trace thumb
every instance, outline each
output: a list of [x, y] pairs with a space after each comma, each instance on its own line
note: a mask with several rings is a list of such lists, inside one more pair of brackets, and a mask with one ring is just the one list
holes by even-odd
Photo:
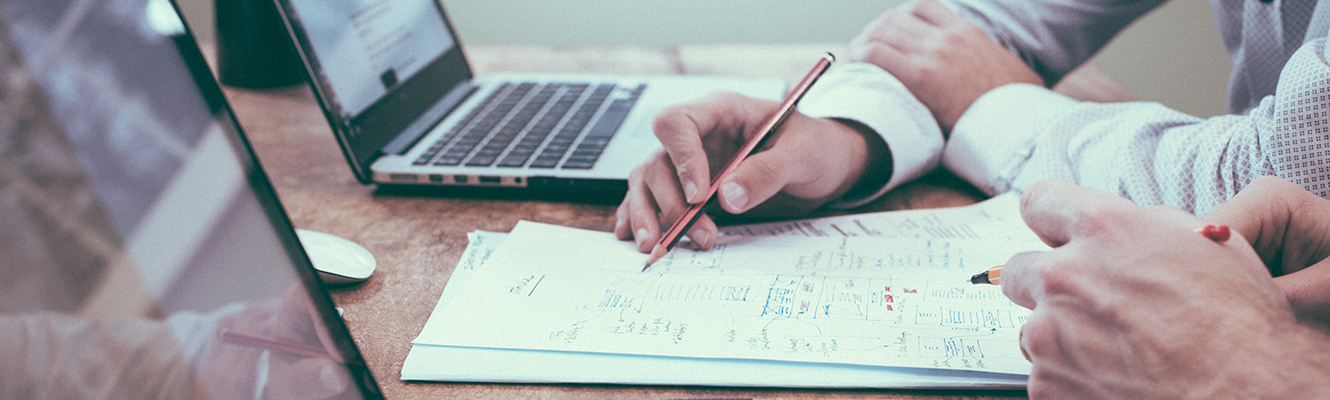
[[753, 155], [749, 157], [719, 182], [719, 202], [726, 211], [735, 214], [743, 213], [766, 201], [784, 188], [789, 181], [789, 163], [771, 151], [765, 151]]

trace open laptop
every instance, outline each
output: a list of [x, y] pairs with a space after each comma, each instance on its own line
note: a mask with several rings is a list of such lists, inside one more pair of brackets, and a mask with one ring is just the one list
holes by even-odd
[[441, 4], [434, 0], [393, 0], [369, 2], [329, 2], [321, 0], [277, 0], [279, 9], [309, 73], [311, 85], [357, 178], [363, 183], [530, 188], [545, 191], [625, 191], [628, 173], [661, 146], [651, 131], [651, 119], [663, 107], [696, 99], [720, 89], [778, 101], [783, 94], [784, 82], [776, 79], [688, 76], [637, 76], [514, 74], [474, 75]]
[[0, 337], [0, 398], [382, 398], [380, 391], [320, 281], [190, 34], [170, 0], [75, 1], [0, 0], [0, 193]]

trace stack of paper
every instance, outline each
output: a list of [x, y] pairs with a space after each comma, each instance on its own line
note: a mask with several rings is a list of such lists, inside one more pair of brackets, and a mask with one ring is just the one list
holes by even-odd
[[640, 271], [647, 256], [611, 234], [521, 221], [510, 234], [472, 232], [471, 242], [403, 366], [402, 380], [509, 382], [556, 382], [798, 387], [1023, 387], [1030, 365], [1020, 354], [1016, 336], [1029, 311], [1010, 303], [997, 287], [969, 284], [968, 276], [1004, 262], [1017, 252], [1048, 249], [1020, 220], [1015, 195], [1004, 195], [970, 207], [878, 213], [724, 228], [717, 246], [709, 251], [693, 251], [682, 245], [645, 272]]

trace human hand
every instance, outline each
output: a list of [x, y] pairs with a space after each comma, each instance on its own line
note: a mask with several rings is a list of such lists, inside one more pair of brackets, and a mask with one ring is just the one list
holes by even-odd
[[[711, 178], [755, 132], [778, 103], [722, 92], [699, 101], [671, 107], [661, 111], [654, 120], [653, 129], [664, 148], [630, 173], [628, 193], [616, 212], [615, 235], [622, 240], [634, 239], [640, 252], [649, 252], [659, 239], [661, 222], [673, 223], [689, 205], [703, 201], [711, 184]], [[727, 212], [737, 214], [751, 211], [758, 215], [796, 215], [810, 211], [846, 193], [865, 175], [881, 172], [866, 166], [886, 155], [885, 144], [870, 132], [866, 133], [836, 120], [815, 119], [794, 111], [774, 135], [769, 136], [759, 152], [750, 156], [722, 182], [717, 196], [720, 206]], [[704, 214], [686, 234], [700, 248], [710, 248], [716, 241], [718, 230], [714, 222]]]
[[913, 0], [886, 12], [862, 31], [850, 44], [847, 60], [875, 64], [895, 76], [933, 113], [944, 133], [949, 133], [956, 122], [975, 100], [992, 89], [1011, 83], [1027, 83], [1044, 86], [1043, 79], [1019, 58], [994, 41], [982, 30], [935, 0]]
[[1239, 229], [1228, 242], [1218, 243], [1190, 231], [1202, 221], [1180, 210], [1163, 207], [1143, 210], [1125, 199], [1060, 181], [1043, 181], [1029, 187], [1022, 199], [1022, 216], [1026, 222], [1054, 251], [1017, 254], [1003, 267], [1002, 290], [1013, 302], [1034, 310], [1022, 330], [1022, 346], [1034, 363], [1027, 387], [1031, 398], [1303, 398], [1320, 394], [1330, 380], [1328, 337], [1297, 323], [1286, 300]]
[[[342, 358], [334, 345], [302, 286], [296, 284], [281, 298], [252, 303], [242, 311], [223, 318], [218, 327], [220, 340], [214, 343], [207, 357], [207, 363], [200, 372], [210, 388], [224, 390], [255, 388], [267, 398], [300, 399], [326, 399], [342, 395], [351, 385], [351, 378], [342, 364]], [[253, 344], [227, 339], [222, 333], [238, 334], [244, 337], [280, 342], [290, 348], [307, 349], [310, 353], [301, 354], [277, 349], [268, 349], [269, 354], [266, 365], [260, 365], [260, 356], [265, 349]], [[222, 398], [254, 399], [256, 391], [233, 392], [211, 393]], [[261, 382], [256, 380], [256, 368], [266, 368], [267, 382]]]
[[1273, 176], [1266, 176], [1255, 181], [1244, 188], [1233, 198], [1221, 205], [1204, 217], [1207, 222], [1226, 225], [1244, 235], [1267, 266], [1293, 308], [1300, 321], [1330, 333], [1330, 262], [1327, 258], [1330, 254], [1330, 202], [1286, 180]]

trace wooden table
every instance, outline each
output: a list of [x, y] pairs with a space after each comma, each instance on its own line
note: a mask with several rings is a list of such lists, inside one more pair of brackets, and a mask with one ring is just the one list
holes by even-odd
[[[1024, 397], [1024, 391], [932, 391], [747, 389], [655, 386], [404, 383], [398, 377], [412, 341], [425, 323], [467, 243], [466, 233], [475, 230], [507, 232], [521, 219], [605, 231], [612, 230], [615, 205], [606, 201], [547, 201], [513, 198], [492, 199], [400, 195], [359, 184], [354, 178], [307, 86], [258, 91], [226, 88], [226, 94], [295, 226], [330, 233], [354, 240], [369, 249], [379, 261], [376, 274], [366, 283], [331, 291], [336, 304], [345, 309], [344, 318], [386, 396], [391, 399], [442, 398], [747, 398], [819, 398], [846, 397], [884, 399], [919, 398], [935, 399]], [[476, 71], [591, 72], [778, 76], [794, 84], [825, 50], [837, 51], [842, 46], [786, 45], [778, 46], [695, 46], [660, 48], [559, 48], [506, 46], [468, 48], [469, 57]], [[984, 195], [947, 172], [936, 172], [896, 190], [859, 211], [870, 211], [957, 206], [979, 201]], [[1078, 97], [1104, 100], [1130, 98], [1126, 91], [1094, 71], [1076, 74], [1088, 79], [1072, 79], [1058, 89]]]

